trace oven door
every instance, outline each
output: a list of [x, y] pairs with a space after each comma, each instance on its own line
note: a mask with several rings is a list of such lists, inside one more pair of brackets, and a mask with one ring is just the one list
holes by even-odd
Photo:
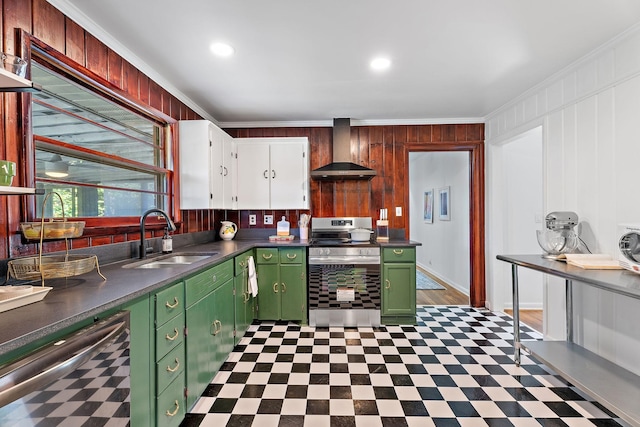
[[121, 312], [40, 349], [15, 362], [0, 367], [0, 425], [30, 426], [89, 425], [129, 426], [130, 420], [129, 312]]
[[311, 326], [380, 326], [380, 314], [381, 294], [380, 263], [359, 262], [355, 260], [342, 261], [338, 260], [316, 261], [309, 263], [309, 321]]

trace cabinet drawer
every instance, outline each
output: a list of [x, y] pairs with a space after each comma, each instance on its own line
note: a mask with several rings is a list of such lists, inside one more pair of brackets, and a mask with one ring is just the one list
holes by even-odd
[[259, 248], [256, 250], [257, 256], [256, 262], [259, 264], [276, 264], [279, 262], [278, 253], [278, 248]]
[[253, 251], [248, 251], [244, 253], [235, 257], [234, 260], [234, 266], [235, 270], [234, 275], [238, 275], [241, 274], [244, 269], [247, 268], [248, 262], [248, 258], [253, 255]]
[[183, 375], [185, 362], [184, 344], [181, 343], [160, 360], [156, 365], [157, 390], [159, 395], [173, 380]]
[[156, 294], [155, 302], [156, 324], [158, 326], [163, 324], [180, 313], [184, 312], [184, 286], [183, 282], [180, 282]]
[[163, 325], [156, 328], [156, 361], [160, 360], [165, 355], [172, 349], [181, 343], [182, 343], [183, 339], [185, 324], [184, 312], [178, 316]]
[[178, 427], [184, 418], [185, 414], [185, 402], [184, 397], [185, 381], [184, 376], [179, 376], [157, 397], [156, 408], [157, 427]]
[[280, 264], [299, 264], [303, 263], [304, 248], [287, 248], [285, 249], [280, 249], [279, 253], [280, 259]]
[[215, 289], [222, 284], [233, 277], [234, 273], [234, 264], [232, 260], [228, 260], [193, 276], [185, 280], [186, 294], [186, 305], [189, 306], [196, 302], [204, 296]]
[[394, 248], [383, 248], [383, 262], [415, 262], [416, 257], [415, 252], [416, 252], [414, 247], [398, 247]]

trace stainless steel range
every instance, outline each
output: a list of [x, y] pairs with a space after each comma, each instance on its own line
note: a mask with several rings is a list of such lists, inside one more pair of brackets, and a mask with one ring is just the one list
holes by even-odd
[[380, 326], [381, 287], [380, 270], [380, 248], [373, 238], [373, 232], [369, 240], [353, 241], [350, 237], [352, 231], [357, 229], [372, 230], [372, 219], [360, 217], [312, 218], [309, 252], [309, 325], [314, 326]]

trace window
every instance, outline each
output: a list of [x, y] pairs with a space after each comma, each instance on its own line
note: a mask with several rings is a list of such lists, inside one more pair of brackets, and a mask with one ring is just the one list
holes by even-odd
[[[65, 217], [99, 218], [112, 217], [139, 217], [145, 210], [156, 207], [170, 211], [169, 174], [170, 125], [159, 118], [143, 114], [135, 106], [117, 102], [93, 82], [86, 82], [80, 74], [66, 68], [56, 69], [55, 63], [40, 52], [32, 57], [31, 79], [42, 87], [42, 91], [34, 92], [31, 99], [32, 127], [35, 158], [35, 187], [59, 193], [64, 201]], [[63, 217], [60, 206], [45, 206], [45, 217]], [[44, 196], [39, 196], [36, 203], [41, 207]]]

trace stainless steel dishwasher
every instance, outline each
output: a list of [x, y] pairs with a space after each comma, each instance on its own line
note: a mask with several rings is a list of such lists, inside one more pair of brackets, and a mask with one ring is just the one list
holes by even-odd
[[37, 350], [16, 361], [0, 367], [0, 426], [77, 426], [81, 425], [126, 426], [130, 424], [130, 367], [129, 354], [130, 332], [128, 312], [120, 312]]

